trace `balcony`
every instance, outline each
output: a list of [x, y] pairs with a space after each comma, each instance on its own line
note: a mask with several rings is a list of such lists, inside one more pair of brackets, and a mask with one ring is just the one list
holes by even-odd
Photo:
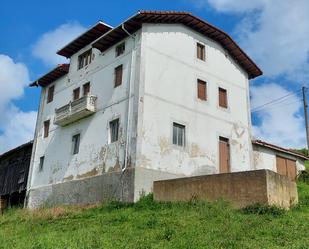
[[92, 95], [86, 95], [77, 100], [71, 102], [66, 105], [61, 107], [57, 109], [55, 109], [55, 115], [54, 124], [61, 126], [65, 126], [69, 124], [77, 121], [81, 119], [89, 116], [96, 112], [96, 101], [97, 97]]

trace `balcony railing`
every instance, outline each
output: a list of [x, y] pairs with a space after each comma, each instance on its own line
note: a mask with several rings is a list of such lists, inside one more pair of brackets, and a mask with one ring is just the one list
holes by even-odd
[[92, 95], [86, 95], [77, 100], [71, 102], [59, 108], [55, 109], [55, 115], [54, 124], [62, 126], [65, 126], [69, 124], [77, 121], [90, 115], [91, 115], [96, 112], [96, 101], [97, 97]]

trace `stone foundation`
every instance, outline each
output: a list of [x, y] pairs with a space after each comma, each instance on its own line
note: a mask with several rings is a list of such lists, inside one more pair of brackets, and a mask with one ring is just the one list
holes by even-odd
[[270, 170], [258, 170], [256, 171], [250, 171], [211, 175], [200, 176], [158, 181], [154, 182], [154, 199], [157, 201], [161, 201], [165, 202], [170, 201], [189, 201], [192, 199], [197, 199], [211, 201], [222, 199], [230, 202], [235, 207], [240, 208], [257, 203], [271, 205], [275, 205], [284, 208], [289, 208], [293, 205], [297, 204], [298, 200], [297, 187], [295, 182], [291, 182], [286, 176], [282, 176]]

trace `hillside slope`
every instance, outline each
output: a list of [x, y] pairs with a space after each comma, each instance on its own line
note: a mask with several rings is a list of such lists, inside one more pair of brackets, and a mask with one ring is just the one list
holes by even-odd
[[106, 205], [89, 207], [70, 207], [50, 209], [44, 209], [34, 212], [23, 210], [9, 210], [0, 219], [0, 248], [28, 249], [69, 248], [67, 249], [126, 248], [243, 248], [289, 248], [302, 249], [309, 248], [309, 185], [300, 181], [298, 185], [300, 198], [300, 204], [292, 210], [287, 212], [274, 208], [254, 207], [243, 210], [232, 210], [227, 203], [219, 202], [212, 204], [204, 202], [193, 202], [186, 204], [160, 204], [153, 202], [151, 195], [146, 197], [138, 203], [133, 205], [124, 205], [117, 203], [111, 203]]

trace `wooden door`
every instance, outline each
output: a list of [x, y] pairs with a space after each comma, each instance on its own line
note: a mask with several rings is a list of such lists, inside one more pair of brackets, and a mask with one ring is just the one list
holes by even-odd
[[219, 139], [219, 167], [220, 173], [226, 173], [230, 172], [230, 150], [229, 141], [227, 138], [221, 137]]
[[285, 158], [277, 156], [276, 157], [277, 173], [283, 175], [287, 175], [287, 173], [286, 168], [287, 170], [286, 162]]
[[290, 179], [291, 181], [295, 181], [296, 179], [297, 174], [296, 165], [296, 161], [290, 160], [291, 159], [286, 159], [287, 165], [287, 175]]

